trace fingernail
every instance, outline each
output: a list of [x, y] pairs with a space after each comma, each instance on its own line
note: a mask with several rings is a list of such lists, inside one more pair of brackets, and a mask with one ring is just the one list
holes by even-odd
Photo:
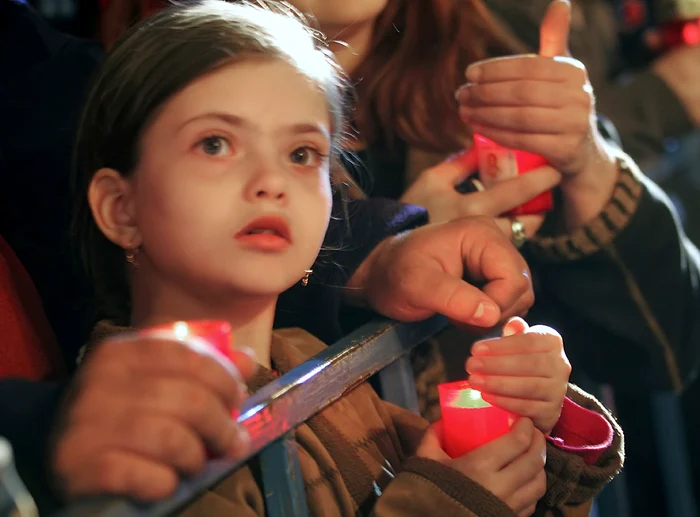
[[467, 68], [466, 73], [466, 77], [469, 82], [477, 82], [481, 79], [482, 75], [482, 70], [481, 66], [477, 65], [472, 65]]
[[479, 179], [475, 178], [471, 180], [474, 186], [478, 192], [482, 192], [486, 190], [485, 186], [483, 184]]
[[468, 149], [465, 149], [461, 151], [453, 154], [444, 159], [443, 162], [452, 162], [457, 161], [465, 157], [469, 151]]
[[484, 386], [486, 380], [482, 377], [473, 375], [469, 377], [468, 381], [472, 386], [479, 387]]
[[472, 357], [467, 361], [467, 372], [471, 373], [475, 371], [477, 371], [483, 369], [484, 364], [482, 360]]
[[503, 337], [506, 337], [511, 336], [515, 334], [515, 325], [510, 322], [504, 326], [503, 331]]
[[469, 89], [468, 85], [461, 85], [455, 92], [455, 99], [459, 102], [464, 102], [468, 99], [470, 90]]
[[472, 317], [476, 320], [483, 320], [486, 322], [492, 321], [498, 312], [498, 308], [494, 304], [486, 302], [481, 302], [474, 313]]
[[546, 465], [547, 455], [546, 447], [541, 450], [541, 457], [543, 461], [544, 465], [545, 463]]
[[489, 353], [489, 345], [483, 342], [477, 342], [472, 346], [472, 350], [471, 351], [472, 355], [485, 355]]

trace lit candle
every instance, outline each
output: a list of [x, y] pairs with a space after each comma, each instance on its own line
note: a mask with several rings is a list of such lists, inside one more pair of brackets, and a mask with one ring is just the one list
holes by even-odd
[[442, 384], [438, 386], [442, 417], [442, 444], [445, 451], [450, 457], [455, 458], [462, 456], [482, 445], [507, 433], [517, 417], [513, 414], [505, 410], [491, 405], [482, 398], [481, 394], [478, 390], [471, 388], [467, 380]]

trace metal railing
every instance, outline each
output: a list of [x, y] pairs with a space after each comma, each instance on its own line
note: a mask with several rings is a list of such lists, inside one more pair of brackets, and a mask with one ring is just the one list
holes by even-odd
[[249, 456], [236, 461], [216, 460], [209, 462], [203, 474], [195, 478], [182, 480], [175, 494], [167, 500], [147, 505], [120, 498], [104, 498], [81, 501], [61, 511], [56, 517], [163, 517], [177, 511], [233, 472], [253, 456], [260, 455], [267, 514], [272, 517], [284, 516], [305, 517], [308, 513], [294, 436], [294, 428], [325, 408], [374, 374], [378, 372], [383, 399], [417, 412], [418, 407], [409, 354], [413, 348], [438, 332], [447, 324], [445, 318], [437, 316], [422, 322], [401, 325], [385, 320], [373, 322], [357, 330], [286, 374], [281, 376], [252, 395], [244, 402], [238, 422], [248, 430], [252, 440]]

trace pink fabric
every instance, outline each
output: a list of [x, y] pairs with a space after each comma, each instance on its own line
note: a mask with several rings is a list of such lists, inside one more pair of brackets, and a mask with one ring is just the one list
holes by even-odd
[[593, 411], [586, 409], [566, 397], [560, 418], [548, 439], [552, 443], [561, 450], [581, 456], [588, 465], [594, 464], [605, 450], [612, 444], [614, 435], [612, 427], [605, 417]]

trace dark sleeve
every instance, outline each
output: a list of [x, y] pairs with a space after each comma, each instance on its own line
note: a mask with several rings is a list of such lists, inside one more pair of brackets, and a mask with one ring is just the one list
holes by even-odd
[[596, 380], [624, 388], [659, 388], [680, 391], [694, 378], [700, 354], [700, 274], [700, 258], [697, 248], [686, 238], [670, 201], [657, 185], [643, 176], [636, 166], [628, 161], [628, 165], [622, 168], [612, 199], [597, 219], [570, 235], [536, 239], [528, 246], [528, 260], [532, 268], [536, 292], [536, 303], [528, 318], [551, 325], [562, 333], [567, 351], [576, 369], [581, 369]]
[[671, 137], [680, 137], [692, 131], [694, 126], [680, 100], [661, 78], [647, 70], [620, 81], [596, 89], [596, 99], [597, 111], [609, 118], [615, 126], [621, 137], [623, 148], [635, 161], [642, 163], [647, 160], [656, 158], [664, 152], [664, 139]]
[[[376, 246], [387, 237], [427, 223], [427, 212], [419, 207], [381, 198], [369, 198], [350, 201], [346, 206], [339, 202], [334, 204], [334, 212], [322, 250], [314, 267], [314, 272], [307, 287], [297, 285], [281, 295], [278, 305], [275, 324], [277, 328], [294, 326], [301, 327], [325, 342], [331, 343], [337, 341], [347, 332], [348, 322], [341, 319], [340, 311], [343, 299], [343, 287], [358, 267]], [[348, 319], [355, 319], [350, 313]]]
[[12, 445], [18, 472], [38, 504], [41, 515], [54, 510], [58, 505], [50, 489], [46, 474], [48, 437], [65, 385], [51, 383], [35, 382], [18, 379], [1, 379], [0, 384], [0, 435], [8, 439]]

